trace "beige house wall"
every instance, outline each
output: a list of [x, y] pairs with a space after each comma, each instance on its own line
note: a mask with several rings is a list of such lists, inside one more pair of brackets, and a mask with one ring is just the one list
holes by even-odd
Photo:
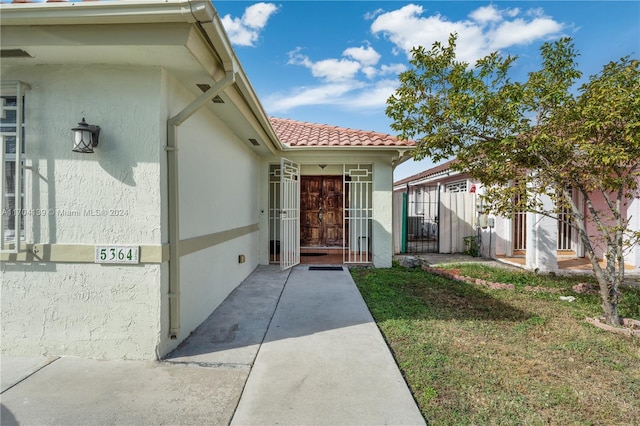
[[[181, 331], [178, 339], [167, 343], [167, 348], [163, 347], [162, 352], [174, 347], [213, 312], [235, 287], [254, 270], [258, 263], [258, 201], [260, 158], [245, 146], [208, 107], [204, 107], [178, 127], [178, 152], [181, 258], [180, 277], [181, 285]], [[166, 72], [164, 78], [168, 115], [176, 115], [196, 97]], [[162, 336], [168, 335], [168, 321], [163, 331]], [[239, 255], [244, 255], [244, 263], [239, 262]]]

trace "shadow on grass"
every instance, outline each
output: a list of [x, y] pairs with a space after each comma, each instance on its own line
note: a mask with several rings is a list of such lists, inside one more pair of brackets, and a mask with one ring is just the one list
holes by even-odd
[[471, 320], [486, 321], [522, 321], [530, 318], [532, 314], [517, 308], [493, 297], [492, 292], [470, 284], [437, 276], [418, 270], [409, 270], [401, 268], [389, 269], [353, 269], [352, 273], [360, 291], [377, 321], [405, 319]]

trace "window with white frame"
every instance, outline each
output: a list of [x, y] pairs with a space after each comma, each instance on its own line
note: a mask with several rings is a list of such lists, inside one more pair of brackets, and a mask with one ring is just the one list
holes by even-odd
[[463, 181], [459, 181], [446, 184], [446, 192], [456, 193], [463, 192], [467, 192], [467, 181], [465, 180], [461, 180]]
[[2, 179], [1, 183], [2, 207], [2, 225], [0, 229], [0, 242], [2, 251], [15, 252], [19, 250], [20, 242], [24, 237], [24, 222], [25, 216], [23, 212], [24, 198], [23, 167], [25, 142], [24, 111], [24, 89], [28, 87], [23, 82], [1, 82], [0, 105], [1, 109], [0, 120], [1, 159], [0, 163]]

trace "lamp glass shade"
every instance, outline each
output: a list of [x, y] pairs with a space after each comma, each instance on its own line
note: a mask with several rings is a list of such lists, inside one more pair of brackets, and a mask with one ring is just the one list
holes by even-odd
[[93, 131], [91, 127], [87, 124], [83, 117], [82, 121], [78, 125], [78, 126], [72, 129], [73, 135], [73, 151], [83, 153], [93, 153]]

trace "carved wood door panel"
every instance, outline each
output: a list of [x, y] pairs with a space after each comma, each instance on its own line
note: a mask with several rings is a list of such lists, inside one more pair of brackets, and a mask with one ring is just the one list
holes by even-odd
[[301, 176], [301, 245], [309, 247], [343, 247], [343, 176]]

